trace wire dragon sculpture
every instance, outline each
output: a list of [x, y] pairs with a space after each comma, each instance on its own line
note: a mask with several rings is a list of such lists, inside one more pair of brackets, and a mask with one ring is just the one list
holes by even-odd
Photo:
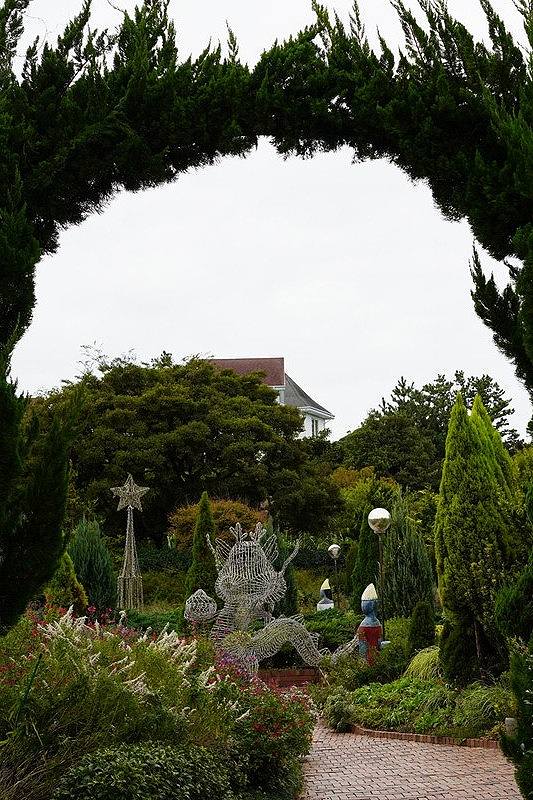
[[[199, 588], [185, 603], [185, 618], [194, 623], [204, 623], [215, 620], [210, 632], [217, 652], [227, 655], [249, 674], [256, 674], [261, 661], [277, 653], [287, 642], [295, 648], [305, 662], [316, 666], [329, 651], [318, 647], [318, 635], [307, 630], [300, 615], [288, 617], [273, 618], [274, 604], [283, 597], [286, 591], [285, 572], [299, 550], [298, 542], [278, 572], [274, 566], [278, 556], [277, 538], [258, 523], [253, 531], [245, 533], [238, 522], [230, 531], [235, 539], [233, 544], [217, 538], [214, 547], [208, 536], [207, 543], [214, 557], [218, 576], [215, 583], [215, 591], [225, 604], [218, 611], [216, 601]], [[261, 620], [264, 626], [258, 630], [250, 629]], [[348, 652], [347, 648], [351, 643], [342, 647], [343, 652]], [[354, 639], [352, 650], [357, 646]]]

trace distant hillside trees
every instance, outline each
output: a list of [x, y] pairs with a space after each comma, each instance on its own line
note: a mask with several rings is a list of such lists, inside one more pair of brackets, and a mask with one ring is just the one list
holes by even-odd
[[508, 426], [513, 410], [503, 390], [490, 376], [466, 377], [462, 371], [456, 371], [453, 380], [439, 374], [434, 381], [418, 388], [401, 377], [387, 400], [382, 399], [379, 408], [371, 411], [362, 425], [334, 445], [338, 462], [347, 467], [359, 470], [373, 465], [377, 476], [392, 478], [405, 488], [418, 489], [428, 488], [438, 491], [450, 415], [458, 390], [470, 407], [479, 395], [495, 428], [500, 434], [507, 448], [513, 450], [522, 444], [516, 431]]

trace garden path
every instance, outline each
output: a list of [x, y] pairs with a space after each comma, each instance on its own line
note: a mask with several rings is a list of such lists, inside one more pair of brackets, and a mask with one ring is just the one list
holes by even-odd
[[320, 724], [315, 729], [312, 751], [303, 764], [306, 789], [303, 796], [304, 800], [522, 800], [514, 779], [514, 768], [497, 749], [428, 743], [388, 738], [374, 738], [354, 733], [336, 733]]

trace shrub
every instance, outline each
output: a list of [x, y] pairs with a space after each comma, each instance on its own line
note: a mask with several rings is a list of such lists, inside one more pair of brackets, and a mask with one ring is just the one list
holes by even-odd
[[474, 632], [472, 628], [468, 628], [452, 626], [449, 622], [444, 622], [439, 644], [440, 650], [440, 658], [445, 679], [460, 686], [465, 686], [479, 679], [480, 675], [477, 663]]
[[83, 586], [77, 578], [73, 562], [67, 551], [62, 557], [57, 570], [49, 584], [44, 588], [44, 595], [47, 603], [58, 607], [67, 608], [73, 606], [76, 613], [83, 613], [88, 603], [88, 599]]
[[436, 681], [442, 677], [442, 667], [440, 661], [439, 646], [433, 645], [417, 652], [410, 662], [405, 671], [406, 676], [422, 680], [431, 680]]
[[419, 600], [415, 605], [409, 628], [408, 645], [411, 654], [424, 649], [435, 645], [435, 619], [434, 606], [432, 602], [427, 600]]
[[106, 748], [86, 755], [67, 772], [53, 795], [53, 800], [107, 800], [111, 797], [115, 800], [175, 800], [176, 796], [186, 797], [190, 800], [203, 800], [207, 797], [215, 796], [221, 800], [233, 800], [235, 796], [230, 787], [230, 776], [225, 753], [217, 754], [203, 747], [192, 746], [182, 749], [150, 743], [134, 745], [122, 745], [112, 748]]
[[87, 522], [84, 518], [75, 529], [68, 547], [68, 552], [74, 564], [75, 571], [87, 594], [88, 604], [99, 611], [116, 607], [116, 580], [113, 568], [112, 557], [102, 539], [99, 526], [96, 521]]
[[329, 726], [337, 732], [345, 732], [349, 730], [354, 723], [357, 716], [356, 709], [351, 700], [351, 694], [343, 687], [338, 686], [329, 694], [323, 708], [322, 713], [323, 717]]

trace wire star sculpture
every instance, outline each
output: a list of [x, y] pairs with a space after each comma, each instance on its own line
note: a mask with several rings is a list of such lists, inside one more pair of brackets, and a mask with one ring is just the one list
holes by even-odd
[[141, 497], [149, 491], [149, 487], [143, 487], [136, 485], [131, 474], [129, 474], [123, 487], [113, 487], [110, 489], [113, 495], [120, 497], [117, 510], [121, 510], [128, 506], [142, 511]]
[[142, 580], [137, 555], [133, 523], [133, 509], [136, 508], [142, 512], [141, 497], [149, 491], [149, 487], [141, 487], [135, 484], [131, 474], [129, 474], [124, 486], [111, 488], [112, 493], [119, 498], [117, 511], [127, 507], [127, 520], [126, 539], [123, 564], [121, 571], [117, 579], [117, 600], [119, 609], [143, 609], [143, 593]]

